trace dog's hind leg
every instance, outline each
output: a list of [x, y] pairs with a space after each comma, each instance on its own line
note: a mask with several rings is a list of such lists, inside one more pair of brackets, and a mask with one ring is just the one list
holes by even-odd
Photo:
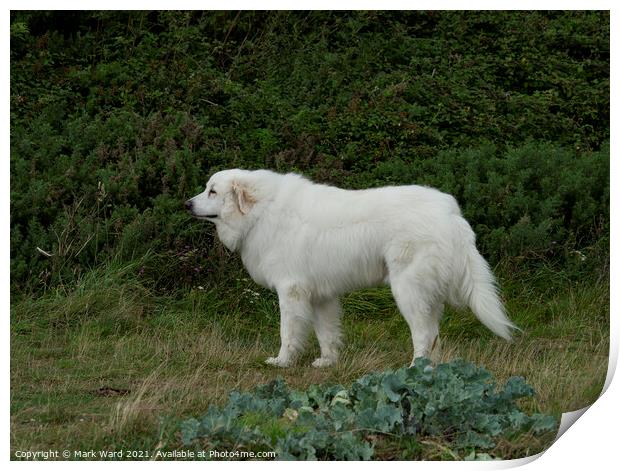
[[313, 324], [316, 335], [319, 342], [321, 352], [321, 356], [311, 364], [315, 367], [325, 367], [333, 365], [338, 359], [339, 351], [341, 344], [341, 319], [342, 311], [339, 299], [335, 298], [326, 301], [318, 302], [313, 304], [314, 310]]
[[419, 357], [430, 357], [432, 351], [438, 341], [439, 329], [439, 322], [442, 312], [441, 305], [435, 298], [435, 292], [433, 283], [428, 281], [429, 277], [417, 271], [415, 266], [411, 266], [397, 275], [390, 274], [391, 289], [398, 307], [408, 324], [411, 331], [414, 352], [412, 364]]
[[280, 328], [281, 346], [278, 356], [266, 359], [267, 364], [283, 367], [287, 367], [291, 365], [299, 354], [304, 349], [311, 320], [313, 316], [309, 293], [298, 285], [290, 285], [277, 290], [279, 298], [280, 312]]

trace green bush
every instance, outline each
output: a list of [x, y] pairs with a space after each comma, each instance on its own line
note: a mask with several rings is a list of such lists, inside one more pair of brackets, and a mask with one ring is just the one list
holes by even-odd
[[533, 396], [533, 389], [519, 377], [509, 378], [502, 390], [497, 390], [490, 372], [458, 359], [432, 368], [428, 359], [418, 359], [413, 367], [365, 375], [348, 387], [313, 385], [306, 391], [292, 390], [280, 379], [245, 393], [233, 391], [224, 407], [211, 406], [204, 417], [188, 419], [180, 425], [184, 446], [252, 450], [275, 450], [279, 459], [326, 459], [355, 460], [370, 459], [374, 452], [374, 442], [393, 435], [415, 438], [432, 437], [446, 440], [452, 449], [478, 451], [495, 447], [495, 439], [501, 436], [515, 438], [526, 432], [539, 433], [555, 431], [556, 422], [553, 417], [540, 414], [529, 416], [516, 407], [516, 399]]
[[476, 231], [481, 249], [495, 262], [504, 257], [541, 258], [567, 258], [571, 252], [595, 243], [608, 232], [609, 198], [609, 147], [608, 143], [599, 151], [579, 155], [573, 150], [546, 143], [529, 142], [521, 146], [500, 151], [495, 145], [489, 144], [473, 149], [441, 151], [431, 159], [412, 161], [395, 160], [377, 165], [374, 173], [376, 182], [409, 183], [415, 182], [436, 187], [453, 195], [462, 203], [464, 214]]
[[[607, 242], [609, 231], [609, 12], [95, 12], [11, 12], [11, 272], [13, 289], [38, 289], [73, 281], [95, 265], [150, 254], [153, 266], [142, 271], [157, 286], [173, 289], [194, 278], [207, 285], [214, 272], [195, 268], [218, 266], [212, 231], [184, 215], [181, 202], [201, 190], [210, 173], [226, 167], [264, 168], [301, 172], [317, 180], [351, 188], [414, 183], [430, 184], [455, 194], [476, 230], [484, 253], [494, 261], [507, 257], [565, 262]], [[180, 253], [195, 261], [179, 265]]]

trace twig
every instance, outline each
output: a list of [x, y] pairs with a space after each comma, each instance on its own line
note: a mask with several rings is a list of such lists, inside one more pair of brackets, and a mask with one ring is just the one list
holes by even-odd
[[51, 257], [55, 254], [51, 254], [45, 251], [39, 247], [37, 245], [36, 250], [43, 255], [49, 257]]
[[211, 101], [207, 99], [201, 98], [198, 100], [203, 101], [214, 106], [223, 106], [219, 104]]
[[224, 45], [225, 45], [229, 36], [236, 25], [241, 14], [241, 11], [238, 11], [224, 39], [223, 44]]

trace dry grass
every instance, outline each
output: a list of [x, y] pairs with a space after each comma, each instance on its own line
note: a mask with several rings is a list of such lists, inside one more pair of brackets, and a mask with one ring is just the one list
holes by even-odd
[[[243, 309], [224, 315], [206, 310], [208, 304], [195, 303], [209, 294], [192, 295], [178, 302], [167, 301], [158, 309], [158, 300], [128, 289], [114, 291], [86, 291], [69, 299], [30, 301], [14, 306], [12, 317], [11, 400], [11, 449], [115, 449], [122, 446], [153, 450], [162, 446], [178, 446], [174, 421], [191, 416], [199, 416], [212, 404], [223, 403], [232, 389], [248, 389], [281, 375], [294, 388], [303, 388], [315, 383], [349, 383], [369, 371], [400, 367], [410, 362], [411, 346], [404, 320], [383, 302], [378, 319], [358, 312], [357, 297], [345, 320], [346, 345], [340, 362], [335, 367], [318, 370], [309, 366], [318, 349], [314, 343], [296, 367], [280, 371], [262, 363], [277, 350], [277, 321], [274, 316], [258, 330], [255, 318], [249, 318]], [[528, 329], [511, 344], [489, 336], [480, 325], [466, 326], [458, 336], [458, 315], [448, 315], [439, 361], [461, 357], [488, 368], [501, 383], [510, 376], [521, 375], [534, 387], [537, 397], [522, 404], [526, 410], [558, 414], [586, 406], [595, 400], [604, 382], [607, 366], [609, 325], [588, 313], [609, 308], [606, 287], [584, 289], [581, 297], [572, 289], [572, 297], [559, 294], [539, 309], [546, 312], [574, 306], [565, 319], [557, 315], [543, 330]], [[497, 450], [504, 456], [523, 456], [534, 449], [540, 451], [549, 441], [526, 437], [517, 443], [499, 443]], [[444, 442], [433, 445], [431, 438], [425, 446], [425, 458], [449, 458]], [[103, 396], [96, 393], [101, 387], [130, 393]], [[49, 312], [47, 321], [41, 321], [36, 314], [43, 306]], [[268, 299], [260, 309], [273, 309]], [[521, 301], [525, 310], [530, 309], [527, 299]], [[529, 311], [522, 315], [531, 317], [537, 314]]]

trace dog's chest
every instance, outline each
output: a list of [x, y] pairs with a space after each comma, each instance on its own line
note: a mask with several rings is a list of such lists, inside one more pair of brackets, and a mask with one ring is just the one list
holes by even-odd
[[266, 264], [266, 254], [258, 251], [243, 250], [241, 254], [241, 259], [246, 270], [255, 283], [270, 289], [274, 289], [275, 285], [275, 281], [273, 279], [273, 270], [269, 270]]

